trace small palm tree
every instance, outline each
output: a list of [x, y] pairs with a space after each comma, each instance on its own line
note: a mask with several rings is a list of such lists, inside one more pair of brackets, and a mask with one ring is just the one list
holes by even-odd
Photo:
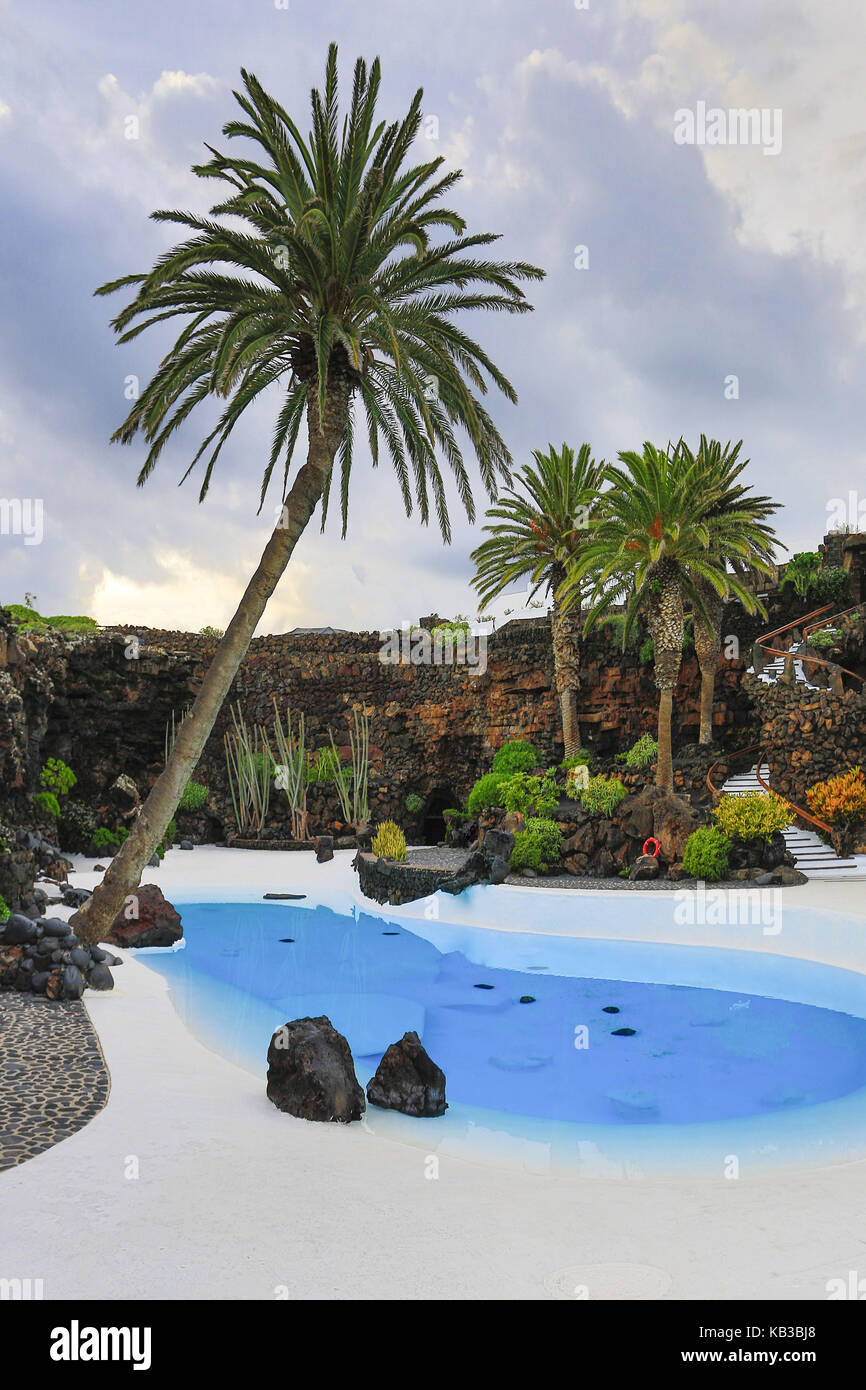
[[583, 444], [577, 454], [565, 443], [558, 453], [551, 445], [547, 453], [533, 451], [534, 466], [529, 464], [515, 476], [515, 486], [501, 493], [496, 505], [486, 512], [488, 538], [471, 554], [477, 568], [473, 582], [483, 607], [517, 581], [528, 578], [534, 596], [541, 589], [553, 594], [552, 633], [556, 685], [560, 703], [564, 747], [566, 757], [581, 747], [577, 703], [580, 672], [580, 614], [576, 603], [566, 610], [557, 596], [567, 571], [589, 534], [589, 520], [602, 484], [604, 463], [596, 464], [588, 444]]
[[[376, 120], [381, 64], [356, 62], [350, 108], [340, 121], [336, 45], [330, 45], [323, 89], [312, 91], [312, 130], [306, 140], [286, 110], [243, 70], [243, 90], [234, 94], [243, 114], [223, 127], [225, 136], [244, 141], [243, 153], [213, 155], [193, 172], [225, 185], [225, 197], [203, 218], [184, 211], [157, 211], [155, 220], [179, 225], [192, 235], [159, 257], [152, 270], [102, 285], [99, 295], [130, 288], [134, 296], [113, 322], [122, 343], [156, 322], [181, 316], [183, 329], [114, 437], [129, 444], [141, 433], [150, 447], [137, 481], [144, 484], [174, 432], [198, 405], [217, 396], [228, 403], [183, 476], [205, 459], [199, 498], [206, 496], [220, 452], [246, 409], [274, 388], [279, 400], [273, 444], [263, 472], [260, 507], [278, 464], [282, 470], [282, 514], [184, 722], [165, 770], [153, 787], [133, 830], [92, 897], [76, 916], [76, 928], [90, 941], [102, 938], [159, 841], [201, 752], [263, 611], [320, 500], [323, 524], [333, 481], [338, 478], [344, 535], [358, 413], [362, 414], [374, 467], [383, 451], [390, 459], [408, 516], [415, 500], [423, 523], [434, 509], [444, 541], [451, 538], [440, 456], [452, 473], [464, 510], [475, 519], [471, 485], [457, 433], [466, 432], [490, 497], [509, 475], [510, 454], [481, 399], [489, 380], [513, 402], [516, 391], [483, 349], [453, 321], [462, 309], [525, 313], [531, 308], [518, 284], [544, 274], [529, 263], [485, 260], [477, 253], [497, 238], [488, 232], [467, 236], [465, 220], [439, 202], [461, 177], [459, 171], [441, 172], [442, 157], [411, 164], [411, 146], [420, 126], [422, 91], [416, 92], [404, 120], [388, 124]], [[305, 461], [289, 480], [296, 444], [303, 423], [309, 435]]]
[[724, 596], [730, 591], [730, 578], [712, 546], [713, 535], [722, 523], [708, 515], [707, 481], [698, 465], [677, 448], [662, 450], [646, 442], [642, 454], [630, 451], [618, 454], [621, 466], [608, 466], [604, 472], [610, 488], [604, 493], [592, 533], [559, 593], [565, 605], [577, 604], [587, 576], [596, 576], [585, 626], [587, 633], [611, 607], [624, 601], [626, 609], [622, 640], [624, 646], [640, 611], [645, 612], [654, 646], [654, 676], [659, 693], [657, 785], [669, 792], [673, 789], [671, 730], [673, 695], [681, 664], [684, 628], [684, 600], [690, 602], [694, 612], [705, 612], [697, 583], [704, 582]]
[[701, 673], [700, 725], [699, 743], [710, 744], [713, 740], [712, 718], [715, 682], [722, 642], [721, 623], [726, 602], [735, 597], [749, 614], [759, 612], [766, 619], [766, 608], [745, 582], [773, 572], [775, 550], [780, 544], [767, 521], [780, 506], [768, 497], [751, 494], [750, 488], [737, 481], [750, 461], [738, 459], [743, 442], [722, 444], [702, 435], [697, 455], [693, 456], [682, 439], [678, 447], [685, 467], [695, 466], [704, 477], [707, 502], [706, 515], [713, 520], [712, 543], [717, 559], [725, 564], [728, 575], [728, 592], [723, 596], [706, 578], [696, 577], [696, 589], [703, 603], [693, 613], [695, 649]]

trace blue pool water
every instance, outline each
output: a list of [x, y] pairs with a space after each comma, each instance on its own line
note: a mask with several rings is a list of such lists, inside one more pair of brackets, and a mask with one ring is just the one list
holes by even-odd
[[[688, 1125], [791, 1112], [844, 1097], [866, 1086], [866, 1020], [846, 1013], [754, 994], [614, 978], [634, 974], [635, 943], [531, 938], [531, 956], [538, 963], [546, 952], [552, 964], [526, 965], [528, 935], [484, 931], [487, 959], [514, 961], [513, 967], [479, 965], [442, 936], [441, 947], [403, 924], [368, 915], [344, 916], [327, 909], [276, 904], [197, 904], [182, 907], [185, 949], [145, 954], [144, 962], [167, 977], [177, 1007], [207, 1044], [264, 1078], [267, 1045], [275, 1028], [296, 1017], [325, 1014], [349, 1040], [362, 1086], [370, 1078], [385, 1048], [409, 1029], [417, 1031], [432, 1058], [446, 1072], [448, 1103], [542, 1121], [610, 1126]], [[580, 963], [604, 958], [606, 978], [583, 977]], [[652, 950], [675, 953], [683, 948], [660, 946]]]

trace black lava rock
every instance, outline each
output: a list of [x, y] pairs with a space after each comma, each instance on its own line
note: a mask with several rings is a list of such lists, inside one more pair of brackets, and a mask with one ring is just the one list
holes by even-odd
[[105, 991], [114, 989], [114, 979], [107, 964], [97, 963], [91, 966], [87, 975], [87, 985], [94, 990]]
[[79, 999], [85, 990], [85, 980], [81, 970], [75, 965], [71, 964], [66, 966], [63, 975], [63, 997], [67, 999]]
[[446, 1079], [444, 1073], [430, 1058], [415, 1032], [406, 1032], [401, 1040], [388, 1048], [367, 1088], [367, 1099], [373, 1105], [417, 1117], [435, 1117], [444, 1114], [447, 1107], [445, 1096]]
[[64, 905], [77, 909], [79, 907], [92, 896], [92, 890], [76, 887], [69, 887], [64, 890], [62, 900]]
[[314, 1121], [347, 1123], [359, 1119], [366, 1108], [363, 1091], [357, 1079], [348, 1042], [333, 1026], [326, 1016], [315, 1018], [306, 1017], [289, 1022], [273, 1034], [268, 1051], [267, 1096], [277, 1108], [296, 1117]]

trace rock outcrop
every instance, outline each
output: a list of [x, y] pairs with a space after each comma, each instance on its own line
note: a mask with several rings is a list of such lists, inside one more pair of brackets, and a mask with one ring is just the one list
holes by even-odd
[[380, 1108], [391, 1109], [414, 1117], [435, 1117], [444, 1114], [447, 1107], [445, 1096], [446, 1077], [428, 1055], [415, 1031], [405, 1033], [400, 1041], [389, 1046], [367, 1088], [367, 1101]]
[[308, 1017], [288, 1022], [274, 1033], [268, 1051], [267, 1096], [277, 1108], [296, 1117], [312, 1121], [348, 1123], [359, 1119], [366, 1108], [364, 1094], [356, 1076], [351, 1052], [346, 1038], [338, 1032], [326, 1016], [315, 1018]]
[[106, 939], [113, 944], [124, 947], [169, 947], [182, 938], [181, 917], [156, 884], [140, 885], [127, 900], [124, 907], [116, 918]]

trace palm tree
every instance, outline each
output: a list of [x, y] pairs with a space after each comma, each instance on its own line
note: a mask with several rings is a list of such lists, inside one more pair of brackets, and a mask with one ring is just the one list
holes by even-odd
[[588, 523], [601, 487], [604, 465], [595, 463], [588, 444], [583, 444], [577, 454], [565, 443], [558, 453], [551, 444], [547, 453], [533, 451], [535, 466], [528, 465], [516, 475], [514, 488], [506, 490], [486, 513], [488, 538], [471, 554], [477, 569], [473, 583], [479, 594], [482, 608], [516, 581], [528, 578], [534, 595], [542, 588], [553, 595], [552, 634], [556, 688], [559, 695], [565, 756], [581, 747], [577, 705], [580, 667], [580, 614], [576, 604], [566, 610], [557, 596], [569, 566], [589, 534]]
[[712, 540], [721, 523], [717, 517], [707, 516], [710, 497], [702, 470], [678, 448], [659, 449], [647, 441], [641, 454], [631, 451], [619, 453], [620, 466], [610, 465], [604, 471], [611, 488], [603, 494], [591, 537], [581, 551], [559, 594], [566, 607], [577, 603], [587, 575], [596, 576], [584, 629], [587, 633], [610, 608], [624, 601], [623, 648], [640, 611], [645, 612], [654, 647], [654, 677], [659, 691], [657, 785], [670, 793], [673, 787], [671, 724], [673, 696], [681, 664], [684, 627], [684, 599], [690, 602], [694, 612], [705, 611], [697, 582], [704, 581], [719, 594], [728, 594], [730, 579], [713, 549]]
[[743, 442], [721, 444], [702, 435], [696, 459], [681, 439], [679, 447], [685, 466], [696, 465], [706, 479], [707, 515], [714, 519], [712, 542], [717, 558], [724, 563], [728, 572], [728, 591], [723, 597], [707, 579], [698, 577], [695, 584], [703, 605], [694, 609], [693, 622], [695, 649], [701, 673], [700, 726], [699, 743], [711, 744], [713, 740], [712, 716], [715, 682], [722, 642], [721, 625], [725, 605], [733, 596], [750, 615], [759, 612], [766, 619], [766, 609], [753, 591], [744, 586], [744, 582], [772, 572], [776, 547], [780, 545], [767, 521], [780, 506], [768, 497], [753, 495], [749, 487], [736, 481], [750, 461], [737, 461]]
[[[193, 234], [159, 257], [152, 270], [105, 284], [97, 294], [132, 288], [134, 296], [113, 322], [122, 343], [160, 320], [182, 315], [183, 329], [114, 437], [129, 444], [140, 432], [150, 447], [137, 481], [145, 483], [173, 433], [200, 403], [219, 396], [228, 402], [183, 477], [206, 455], [199, 499], [206, 496], [218, 456], [243, 412], [273, 386], [280, 394], [273, 444], [264, 468], [260, 508], [277, 465], [282, 464], [282, 513], [178, 735], [171, 757], [122, 849], [74, 925], [90, 941], [101, 939], [141, 874], [174, 811], [268, 601], [320, 500], [324, 524], [333, 476], [338, 475], [344, 536], [359, 401], [374, 467], [383, 448], [393, 465], [407, 516], [414, 496], [422, 522], [427, 523], [432, 503], [444, 541], [451, 539], [446, 493], [437, 455], [443, 455], [468, 518], [474, 519], [473, 492], [456, 431], [465, 429], [489, 496], [509, 474], [510, 452], [480, 399], [490, 380], [513, 402], [515, 390], [481, 347], [452, 321], [461, 309], [525, 313], [531, 308], [518, 282], [543, 278], [543, 271], [527, 263], [486, 260], [476, 253], [497, 238], [489, 233], [467, 235], [465, 221], [439, 202], [461, 177], [460, 171], [440, 172], [441, 157], [413, 165], [409, 155], [422, 118], [420, 89], [402, 122], [375, 123], [381, 64], [357, 60], [349, 112], [340, 122], [336, 45], [329, 46], [323, 90], [312, 92], [312, 130], [305, 140], [293, 120], [252, 74], [242, 71], [243, 90], [234, 94], [244, 116], [223, 126], [225, 136], [244, 140], [243, 153], [213, 156], [193, 172], [228, 186], [208, 217], [182, 211], [155, 212], [156, 221], [179, 224]], [[308, 435], [306, 458], [289, 484], [290, 468], [303, 421]]]

